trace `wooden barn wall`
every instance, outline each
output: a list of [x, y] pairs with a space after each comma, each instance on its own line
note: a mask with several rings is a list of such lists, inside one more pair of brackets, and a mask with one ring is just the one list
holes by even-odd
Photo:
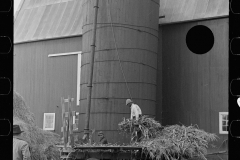
[[[163, 90], [158, 89], [158, 102], [162, 102], [162, 106], [158, 105], [157, 115], [162, 116], [157, 118], [162, 120], [163, 125], [180, 124], [188, 125], [193, 124], [197, 124], [199, 128], [209, 132], [218, 134], [220, 138], [217, 143], [219, 147], [224, 139], [227, 139], [227, 135], [219, 134], [219, 112], [228, 112], [228, 18], [219, 19], [168, 25], [160, 26], [160, 42], [162, 42], [158, 57], [159, 61], [158, 68], [160, 71], [162, 66], [162, 72], [158, 72], [158, 84], [161, 83], [161, 75], [162, 77], [162, 86], [159, 84], [159, 87]], [[207, 53], [203, 55], [198, 55], [191, 52], [188, 48], [185, 41], [188, 30], [195, 25], [204, 25], [210, 28], [214, 34], [215, 42], [213, 48]]]
[[[50, 40], [26, 43], [18, 44], [14, 44], [14, 89], [23, 96], [31, 110], [35, 115], [36, 120], [36, 124], [41, 128], [43, 127], [43, 116], [44, 112], [55, 113], [55, 131], [60, 134], [60, 127], [62, 126], [61, 117], [61, 96], [67, 98], [68, 94], [76, 100], [77, 88], [77, 55], [71, 55], [55, 57], [48, 57], [49, 54], [68, 52], [81, 51], [82, 47], [82, 37], [76, 37], [74, 38], [70, 38], [54, 40]], [[74, 110], [77, 110], [76, 106], [76, 102], [73, 103]]]

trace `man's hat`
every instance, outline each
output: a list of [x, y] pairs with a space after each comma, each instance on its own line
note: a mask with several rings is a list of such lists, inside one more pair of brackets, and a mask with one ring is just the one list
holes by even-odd
[[102, 131], [99, 131], [98, 134], [98, 136], [103, 136], [104, 135]]
[[128, 103], [132, 103], [134, 102], [130, 99], [127, 99], [126, 101], [126, 105], [130, 104]]
[[19, 134], [23, 132], [24, 132], [23, 130], [22, 132], [19, 125], [13, 125], [13, 134]]

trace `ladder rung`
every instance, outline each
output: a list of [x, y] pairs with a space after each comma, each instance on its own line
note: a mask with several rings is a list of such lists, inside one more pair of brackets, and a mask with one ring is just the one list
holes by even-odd
[[64, 99], [64, 102], [69, 102], [69, 100], [68, 99]]
[[64, 99], [62, 100], [66, 103], [70, 101], [69, 100], [71, 101], [69, 102], [73, 102], [74, 100], [74, 98], [72, 98], [70, 99]]

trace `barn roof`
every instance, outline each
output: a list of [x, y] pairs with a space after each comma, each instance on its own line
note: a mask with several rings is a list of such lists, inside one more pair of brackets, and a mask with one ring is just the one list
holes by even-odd
[[[33, 41], [45, 39], [52, 39], [56, 38], [74, 36], [81, 35], [82, 33], [83, 12], [82, 7], [84, 0], [22, 0], [18, 9], [15, 15], [14, 24], [14, 43], [24, 42], [29, 41]], [[165, 16], [165, 18], [160, 18], [159, 22], [160, 24], [191, 20], [221, 16], [228, 15], [229, 4], [228, 0], [160, 0], [160, 16]]]
[[23, 2], [22, 6], [16, 14], [16, 17], [14, 23], [14, 41], [15, 43], [27, 41], [56, 38], [61, 37], [77, 35], [82, 35], [82, 25], [83, 13], [82, 6], [83, 0], [21, 0], [25, 2]]
[[177, 22], [193, 20], [209, 18], [217, 17], [226, 16], [229, 14], [229, 0], [160, 0], [160, 17], [165, 16], [164, 18], [160, 18], [159, 21], [160, 24], [164, 24]]

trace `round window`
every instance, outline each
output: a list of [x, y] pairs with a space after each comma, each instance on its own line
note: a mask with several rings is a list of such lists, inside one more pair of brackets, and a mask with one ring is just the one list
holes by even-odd
[[211, 30], [207, 27], [203, 25], [198, 25], [193, 27], [188, 31], [188, 32], [186, 36], [186, 43], [190, 51], [191, 51], [196, 54], [204, 54], [211, 50], [214, 44], [214, 36]]

